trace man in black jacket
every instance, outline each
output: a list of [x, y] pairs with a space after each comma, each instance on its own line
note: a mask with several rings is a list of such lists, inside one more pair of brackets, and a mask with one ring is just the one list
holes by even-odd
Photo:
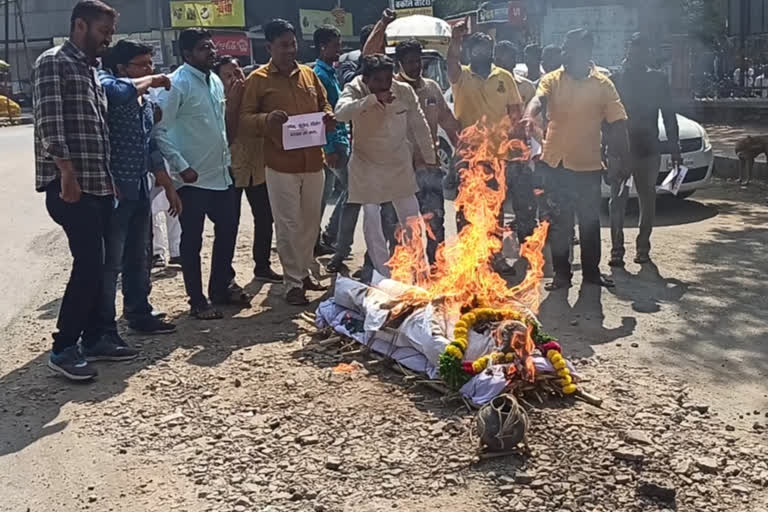
[[[658, 116], [661, 109], [672, 165], [678, 166], [682, 163], [679, 140], [679, 129], [675, 110], [671, 102], [671, 92], [667, 77], [663, 72], [650, 69], [650, 42], [642, 35], [636, 32], [627, 43], [627, 56], [623, 70], [612, 77], [627, 111], [631, 156], [628, 169], [625, 169], [625, 176], [632, 177], [639, 201], [640, 217], [635, 262], [641, 264], [650, 263], [650, 238], [655, 218], [656, 186], [661, 160], [661, 149], [659, 139]], [[623, 227], [629, 191], [626, 180], [612, 184], [610, 208], [612, 243], [613, 247], [609, 264], [614, 267], [623, 267], [625, 253]]]

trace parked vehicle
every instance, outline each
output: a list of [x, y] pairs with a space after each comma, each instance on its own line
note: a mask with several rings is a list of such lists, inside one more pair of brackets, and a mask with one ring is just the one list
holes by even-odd
[[[682, 115], [677, 116], [680, 132], [680, 141], [684, 167], [688, 167], [688, 171], [677, 197], [684, 198], [690, 197], [696, 190], [709, 186], [712, 180], [714, 157], [711, 143], [708, 134], [702, 125]], [[662, 143], [662, 157], [657, 185], [661, 185], [672, 169], [671, 152], [668, 147], [666, 134], [661, 113], [659, 113], [659, 139]], [[439, 129], [439, 145], [438, 154], [444, 174], [449, 173], [452, 166], [454, 149], [445, 133]], [[605, 200], [610, 197], [610, 188], [604, 180], [602, 187], [602, 196]], [[445, 94], [447, 103], [453, 108], [453, 98], [450, 88]], [[631, 197], [636, 197], [636, 191], [630, 190]], [[659, 191], [658, 194], [670, 194], [666, 191]]]

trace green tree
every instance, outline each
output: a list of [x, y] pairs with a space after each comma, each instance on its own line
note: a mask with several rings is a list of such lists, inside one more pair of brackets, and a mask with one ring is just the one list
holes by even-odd
[[727, 14], [727, 1], [719, 0], [680, 0], [680, 4], [686, 31], [706, 46], [714, 50], [722, 50], [727, 38], [727, 28], [726, 24]]

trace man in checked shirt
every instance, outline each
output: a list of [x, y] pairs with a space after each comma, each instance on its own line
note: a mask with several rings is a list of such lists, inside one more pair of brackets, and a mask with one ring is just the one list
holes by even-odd
[[[52, 219], [65, 230], [73, 260], [72, 272], [61, 304], [52, 352], [48, 364], [50, 368], [72, 380], [89, 380], [97, 375], [96, 370], [85, 360], [78, 347], [78, 340], [99, 331], [99, 301], [104, 275], [104, 235], [114, 204], [114, 186], [109, 167], [110, 149], [107, 122], [107, 99], [97, 76], [96, 59], [106, 52], [115, 31], [117, 12], [100, 0], [80, 0], [72, 12], [70, 37], [64, 44], [44, 52], [37, 60], [32, 71], [35, 130], [36, 190], [46, 193], [46, 207]], [[114, 347], [114, 356], [124, 350], [123, 359], [135, 358], [138, 352], [128, 348]]]

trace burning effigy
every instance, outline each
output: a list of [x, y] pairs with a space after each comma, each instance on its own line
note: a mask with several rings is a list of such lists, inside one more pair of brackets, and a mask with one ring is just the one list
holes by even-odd
[[[490, 126], [480, 123], [464, 131], [460, 151], [463, 162], [460, 190], [454, 205], [466, 221], [456, 237], [438, 248], [435, 264], [430, 267], [425, 256], [422, 219], [409, 219], [408, 224], [398, 235], [399, 243], [389, 264], [390, 277], [376, 276], [370, 286], [345, 277], [337, 278], [334, 297], [322, 303], [317, 312], [318, 327], [329, 327], [414, 371], [439, 380], [477, 406], [487, 406], [477, 417], [491, 417], [488, 407], [506, 416], [497, 422], [499, 427], [513, 415], [519, 419], [521, 413], [513, 398], [535, 390], [565, 396], [580, 394], [579, 378], [574, 368], [565, 358], [560, 343], [545, 332], [537, 317], [545, 262], [543, 253], [550, 224], [544, 220], [521, 246], [520, 257], [526, 259], [528, 268], [523, 281], [512, 287], [492, 268], [493, 257], [503, 249], [503, 234], [499, 220], [506, 194], [505, 170], [508, 161], [528, 161], [530, 154], [527, 144], [509, 135], [513, 130], [508, 122]], [[527, 422], [512, 421], [518, 426]]]

